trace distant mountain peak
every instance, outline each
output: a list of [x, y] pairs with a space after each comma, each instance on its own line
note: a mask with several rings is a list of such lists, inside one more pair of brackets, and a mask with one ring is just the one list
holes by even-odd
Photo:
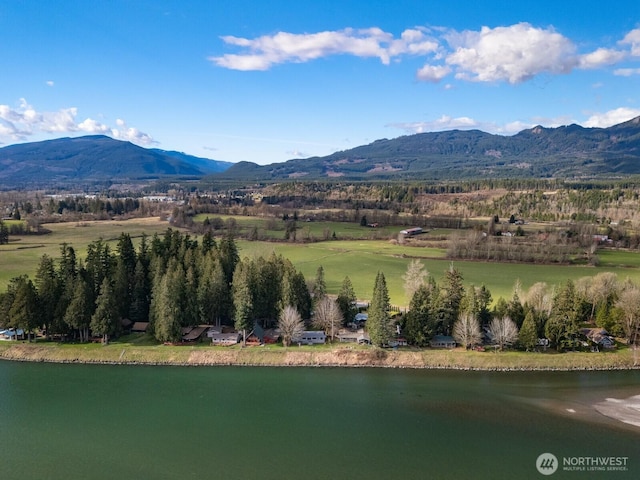
[[225, 170], [231, 163], [195, 157], [175, 152], [167, 152], [157, 149], [146, 149], [127, 141], [119, 140], [103, 135], [90, 135], [78, 137], [68, 137], [42, 141], [12, 145], [0, 148], [0, 188], [56, 186], [70, 183], [75, 185], [99, 182], [127, 182], [179, 176], [198, 177]]
[[553, 128], [538, 125], [512, 136], [494, 135], [477, 130], [454, 130], [406, 135], [393, 139], [381, 139], [368, 144], [322, 157], [299, 159], [263, 166], [238, 163], [221, 175], [225, 177], [256, 180], [296, 178], [303, 175], [307, 179], [327, 179], [331, 177], [362, 180], [387, 179], [405, 179], [409, 181], [422, 178], [448, 180], [463, 178], [502, 177], [547, 177], [578, 178], [640, 174], [640, 116], [623, 123], [607, 128], [587, 128], [574, 124]]

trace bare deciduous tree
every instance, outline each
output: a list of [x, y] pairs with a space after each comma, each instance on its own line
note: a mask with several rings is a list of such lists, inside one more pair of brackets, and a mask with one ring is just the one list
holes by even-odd
[[637, 339], [636, 337], [638, 329], [640, 326], [640, 288], [634, 285], [630, 285], [623, 289], [620, 293], [616, 306], [623, 312], [622, 321], [622, 328], [629, 343]]
[[588, 291], [592, 305], [591, 318], [593, 318], [596, 309], [598, 305], [604, 302], [618, 290], [618, 282], [616, 274], [612, 272], [602, 272], [592, 277], [590, 287]]
[[478, 320], [475, 315], [468, 313], [463, 313], [455, 323], [453, 329], [453, 337], [458, 343], [465, 346], [465, 348], [469, 349], [476, 345], [480, 344], [482, 340], [482, 336]]
[[553, 291], [549, 289], [548, 285], [544, 282], [537, 282], [529, 288], [526, 297], [526, 301], [536, 312], [549, 314], [553, 304], [552, 300], [553, 298]]
[[293, 342], [300, 339], [304, 331], [304, 324], [300, 315], [294, 307], [290, 306], [286, 306], [281, 312], [278, 324], [281, 333], [283, 344], [284, 346], [288, 346]]
[[404, 287], [405, 293], [408, 299], [413, 298], [414, 293], [418, 290], [420, 286], [425, 284], [426, 278], [429, 274], [424, 265], [419, 259], [413, 259], [409, 264], [406, 272], [402, 277], [404, 281]]
[[509, 316], [499, 318], [495, 318], [490, 322], [489, 330], [495, 344], [499, 346], [500, 350], [503, 350], [505, 346], [511, 345], [517, 341], [519, 332], [515, 322], [513, 322]]
[[339, 306], [335, 300], [325, 296], [319, 301], [314, 310], [313, 323], [316, 327], [322, 329], [333, 340], [335, 335], [343, 322], [343, 316]]

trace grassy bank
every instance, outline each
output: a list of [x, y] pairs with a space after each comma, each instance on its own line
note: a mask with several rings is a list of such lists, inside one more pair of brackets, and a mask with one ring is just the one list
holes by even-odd
[[115, 342], [105, 346], [98, 344], [61, 344], [46, 342], [35, 343], [19, 342], [0, 342], [0, 359], [9, 360], [41, 362], [203, 366], [210, 365], [268, 366], [377, 367], [488, 370], [598, 370], [635, 368], [632, 351], [625, 349], [616, 352], [596, 353], [575, 352], [571, 353], [484, 352], [466, 351], [462, 349], [448, 350], [412, 349], [386, 350], [369, 347], [336, 345], [291, 347], [285, 348], [276, 345], [259, 347], [213, 347], [208, 345], [180, 346], [148, 345], [140, 336], [127, 341]]

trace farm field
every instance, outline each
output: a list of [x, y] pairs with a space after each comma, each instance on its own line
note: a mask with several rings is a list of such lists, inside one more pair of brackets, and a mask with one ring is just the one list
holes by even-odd
[[143, 232], [150, 236], [157, 232], [162, 234], [170, 225], [156, 217], [151, 218], [139, 218], [122, 221], [96, 221], [46, 224], [42, 226], [53, 233], [42, 235], [11, 236], [9, 244], [0, 245], [0, 291], [5, 291], [10, 279], [18, 275], [27, 274], [33, 279], [40, 259], [44, 253], [56, 259], [60, 253], [60, 247], [64, 242], [75, 248], [78, 258], [85, 258], [87, 245], [93, 241], [101, 238], [111, 244], [114, 249], [117, 240], [122, 232], [130, 234], [136, 246]]
[[[290, 259], [308, 280], [313, 280], [318, 266], [322, 265], [329, 293], [337, 293], [345, 276], [349, 276], [359, 299], [368, 300], [372, 292], [375, 276], [379, 270], [385, 273], [392, 305], [406, 306], [408, 302], [403, 291], [403, 275], [412, 258], [419, 258], [438, 282], [451, 264], [443, 249], [398, 245], [386, 239], [333, 240], [311, 243], [291, 243], [238, 240], [240, 256], [267, 256], [274, 252]], [[44, 253], [57, 259], [61, 243], [67, 243], [75, 248], [80, 259], [85, 257], [87, 244], [101, 237], [113, 245], [122, 232], [128, 233], [136, 240], [143, 234], [163, 233], [168, 226], [167, 222], [154, 218], [116, 221], [46, 224], [52, 233], [48, 235], [13, 237], [9, 244], [0, 246], [0, 291], [4, 291], [10, 279], [16, 275], [27, 274], [33, 278], [40, 258]], [[538, 281], [554, 285], [607, 271], [615, 272], [621, 280], [628, 277], [640, 283], [640, 253], [621, 251], [607, 250], [599, 252], [600, 266], [539, 265], [494, 263], [474, 261], [454, 261], [454, 266], [461, 271], [466, 285], [487, 285], [495, 302], [499, 297], [510, 298], [515, 283], [518, 279], [525, 290]], [[318, 229], [342, 226], [345, 232], [350, 228], [367, 229], [358, 225], [329, 222], [308, 222]], [[249, 217], [233, 217], [251, 220], [266, 221]]]

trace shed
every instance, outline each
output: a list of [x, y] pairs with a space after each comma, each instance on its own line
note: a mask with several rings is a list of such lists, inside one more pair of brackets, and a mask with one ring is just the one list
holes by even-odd
[[131, 332], [134, 333], [136, 332], [141, 333], [145, 333], [149, 325], [149, 322], [134, 322], [132, 326], [131, 327]]

